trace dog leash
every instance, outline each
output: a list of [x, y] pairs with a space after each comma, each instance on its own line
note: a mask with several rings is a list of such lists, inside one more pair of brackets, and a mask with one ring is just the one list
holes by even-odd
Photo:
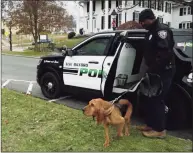
[[114, 104], [114, 103], [119, 101], [121, 98], [123, 96], [129, 92], [135, 92], [138, 87], [140, 84], [144, 79], [144, 78], [145, 77], [141, 78], [141, 80], [129, 88], [128, 90], [123, 93], [118, 97], [111, 101], [109, 102], [113, 104]]
[[[139, 82], [129, 88], [128, 90], [123, 93], [118, 97], [111, 101], [109, 102], [113, 105], [116, 101], [117, 103], [121, 98], [123, 96], [129, 92], [133, 92], [136, 91], [136, 90], [140, 84], [145, 78], [143, 77]], [[169, 111], [168, 105], [167, 107], [165, 104], [165, 113], [168, 113]]]

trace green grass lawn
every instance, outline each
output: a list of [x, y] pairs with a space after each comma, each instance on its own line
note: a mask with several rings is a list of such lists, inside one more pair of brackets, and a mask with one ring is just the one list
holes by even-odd
[[25, 50], [24, 52], [20, 52], [6, 51], [2, 51], [2, 54], [17, 55], [28, 56], [32, 56], [33, 58], [33, 56], [37, 57], [44, 56], [51, 54], [53, 52], [41, 52], [30, 50]]
[[[75, 46], [77, 44], [84, 40], [85, 38], [69, 39], [67, 37], [59, 35], [54, 35], [52, 36], [54, 41], [54, 42], [56, 45], [56, 47], [61, 47], [65, 45], [69, 48], [71, 48]], [[29, 50], [28, 49], [23, 52], [15, 52], [7, 51], [3, 50], [2, 53], [6, 54], [15, 55], [32, 56], [44, 56], [50, 54], [50, 52], [48, 51], [44, 51], [40, 52], [31, 50]], [[24, 46], [34, 47], [34, 46], [27, 44], [17, 44], [16, 47], [22, 47], [20, 46], [26, 47]], [[47, 47], [48, 44], [46, 44], [41, 47]], [[47, 50], [46, 48], [45, 50]]]
[[[49, 33], [48, 38], [53, 40], [54, 43], [56, 43], [56, 47], [63, 47], [61, 46], [66, 45], [70, 48], [72, 47], [83, 40], [84, 40], [84, 38], [74, 39], [68, 39], [66, 34], [60, 35], [55, 35], [57, 34], [52, 35], [50, 34]], [[29, 44], [24, 44], [27, 43], [32, 43], [33, 41], [33, 37], [31, 41], [28, 36], [27, 38], [25, 35], [20, 36], [18, 35], [13, 35], [12, 42], [13, 44], [17, 44], [17, 46], [29, 46]]]
[[[43, 100], [24, 95], [23, 94], [12, 91], [6, 89], [2, 89], [2, 151], [13, 152], [64, 152], [71, 151], [75, 152], [88, 151], [90, 152], [93, 151], [97, 152], [102, 151], [122, 151], [126, 152], [135, 151], [141, 152], [142, 151], [149, 151], [153, 152], [160, 151], [174, 152], [181, 151], [191, 151], [192, 146], [192, 142], [188, 140], [185, 140], [170, 136], [167, 136], [167, 138], [162, 140], [158, 139], [151, 139], [143, 137], [140, 132], [132, 128], [131, 131], [131, 135], [128, 137], [124, 137], [119, 140], [113, 140], [108, 148], [103, 148], [104, 138], [104, 129], [101, 125], [97, 126], [93, 120], [83, 115], [82, 111], [69, 108], [63, 105], [53, 103], [49, 103]], [[111, 127], [111, 136], [115, 135], [115, 129]]]
[[56, 40], [58, 41], [54, 41], [54, 44], [55, 42], [57, 47], [63, 47], [61, 46], [65, 45], [69, 48], [72, 48], [73, 47], [85, 39], [87, 38], [80, 38], [74, 39], [76, 38], [73, 39], [63, 38], [61, 39]]

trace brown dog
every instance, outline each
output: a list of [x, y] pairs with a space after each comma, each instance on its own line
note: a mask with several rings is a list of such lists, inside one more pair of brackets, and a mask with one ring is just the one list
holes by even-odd
[[128, 100], [124, 99], [119, 100], [118, 104], [126, 106], [126, 110], [122, 118], [122, 113], [118, 107], [116, 105], [112, 104], [109, 102], [99, 98], [97, 99], [93, 99], [90, 101], [88, 105], [83, 108], [84, 115], [96, 117], [97, 123], [98, 124], [103, 124], [105, 129], [105, 141], [104, 145], [105, 147], [109, 146], [109, 133], [108, 126], [111, 125], [116, 125], [117, 127], [117, 137], [123, 136], [123, 133], [122, 133], [124, 126], [125, 128], [125, 135], [128, 136], [130, 135], [130, 120], [133, 108], [131, 103]]

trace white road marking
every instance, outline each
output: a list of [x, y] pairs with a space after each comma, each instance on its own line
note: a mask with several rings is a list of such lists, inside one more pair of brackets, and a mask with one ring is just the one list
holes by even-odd
[[6, 79], [2, 78], [2, 80], [8, 80], [21, 82], [25, 82], [30, 83], [30, 82], [35, 83], [38, 81], [31, 81], [23, 80], [11, 79]]
[[7, 80], [5, 80], [7, 81], [3, 83], [2, 88], [3, 88], [11, 81], [13, 80], [9, 79]]
[[27, 90], [26, 94], [29, 95], [31, 94], [33, 86], [33, 83], [31, 81], [30, 83]]
[[36, 83], [36, 81], [30, 81], [24, 80], [20, 80], [10, 79], [13, 81], [23, 82], [32, 83]]
[[56, 99], [49, 100], [48, 102], [52, 102], [65, 99], [70, 97], [72, 96], [66, 96], [64, 97], [63, 97]]

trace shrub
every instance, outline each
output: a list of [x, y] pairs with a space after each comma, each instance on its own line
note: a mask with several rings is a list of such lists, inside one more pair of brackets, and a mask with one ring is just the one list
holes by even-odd
[[70, 32], [68, 35], [68, 39], [74, 38], [73, 37], [77, 34], [75, 32]]

